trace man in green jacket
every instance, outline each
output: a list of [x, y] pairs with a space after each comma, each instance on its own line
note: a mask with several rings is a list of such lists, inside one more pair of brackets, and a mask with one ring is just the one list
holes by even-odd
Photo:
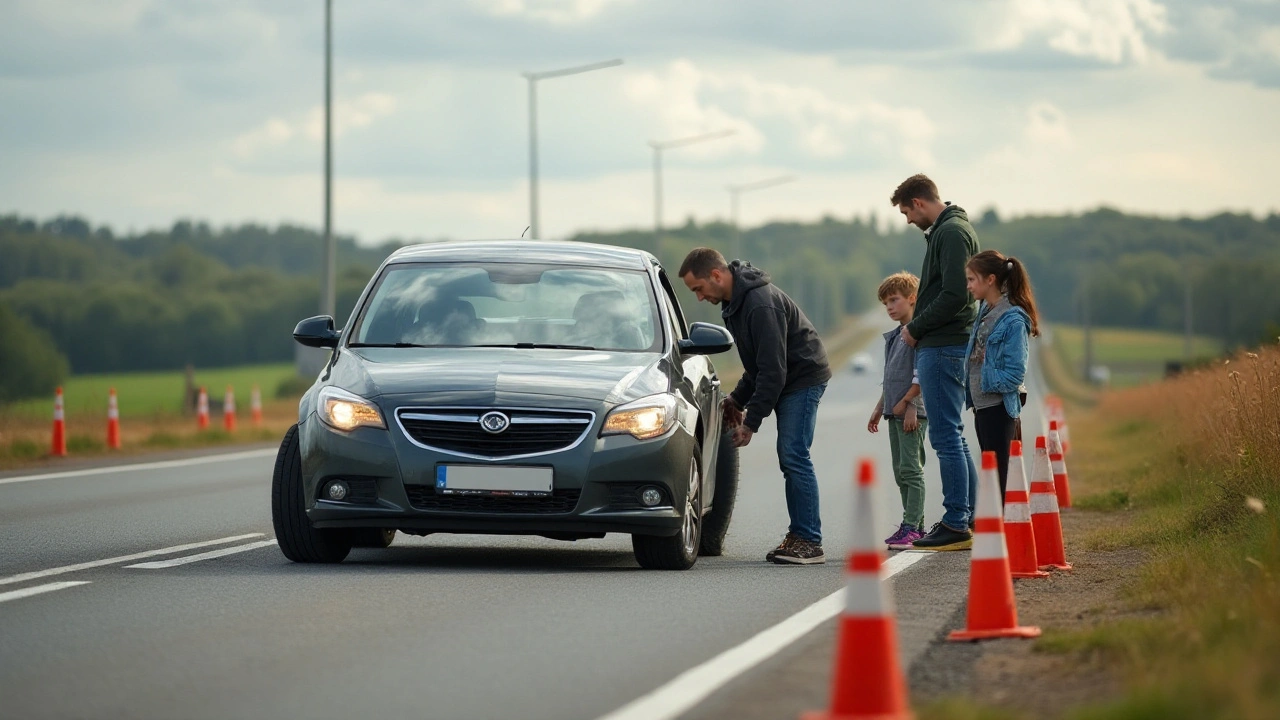
[[944, 516], [924, 537], [912, 543], [921, 550], [960, 550], [972, 547], [971, 527], [977, 490], [977, 471], [962, 431], [965, 388], [964, 370], [966, 345], [976, 314], [974, 299], [966, 289], [965, 266], [969, 258], [979, 252], [978, 237], [963, 208], [942, 202], [936, 184], [923, 174], [914, 175], [901, 183], [890, 198], [909, 223], [923, 230], [927, 244], [917, 297], [917, 308], [913, 320], [902, 328], [902, 339], [916, 350], [916, 365], [921, 392], [930, 421], [927, 435], [937, 456], [942, 484]]

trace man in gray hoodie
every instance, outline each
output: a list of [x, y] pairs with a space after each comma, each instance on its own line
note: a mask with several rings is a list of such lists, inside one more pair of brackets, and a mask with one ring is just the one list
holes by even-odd
[[824, 347], [814, 326], [790, 297], [770, 282], [768, 274], [738, 259], [730, 263], [715, 249], [697, 247], [686, 256], [678, 274], [698, 299], [722, 306], [722, 319], [734, 337], [744, 372], [734, 391], [724, 400], [724, 410], [736, 447], [747, 446], [765, 418], [776, 412], [778, 429], [777, 448], [790, 520], [789, 532], [778, 547], [766, 555], [766, 560], [781, 564], [817, 564], [825, 562], [821, 541], [818, 485], [810, 454], [816, 422], [817, 408], [831, 375]]

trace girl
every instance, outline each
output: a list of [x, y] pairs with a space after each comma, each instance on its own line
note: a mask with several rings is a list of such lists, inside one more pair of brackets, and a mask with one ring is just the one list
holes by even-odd
[[976, 432], [981, 450], [997, 453], [1002, 502], [1007, 481], [1008, 461], [1011, 441], [1021, 437], [1019, 415], [1026, 398], [1024, 382], [1028, 361], [1028, 337], [1039, 336], [1038, 315], [1029, 278], [1022, 261], [988, 249], [970, 258], [966, 265], [967, 290], [980, 302], [978, 319], [973, 325], [966, 353], [966, 407], [974, 407]]

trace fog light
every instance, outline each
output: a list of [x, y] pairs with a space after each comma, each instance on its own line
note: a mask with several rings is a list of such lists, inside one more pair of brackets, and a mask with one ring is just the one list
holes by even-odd
[[641, 490], [640, 497], [641, 503], [646, 507], [653, 507], [659, 505], [662, 501], [662, 494], [660, 490], [654, 487], [646, 487]]
[[337, 480], [329, 483], [326, 488], [326, 493], [329, 500], [340, 501], [345, 499], [349, 492], [349, 488], [346, 482], [341, 480]]

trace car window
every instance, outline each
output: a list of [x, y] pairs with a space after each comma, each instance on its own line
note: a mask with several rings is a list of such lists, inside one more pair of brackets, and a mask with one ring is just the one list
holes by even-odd
[[649, 351], [660, 347], [656, 301], [648, 276], [641, 271], [503, 263], [479, 264], [409, 263], [388, 266], [364, 307], [351, 342], [376, 345], [471, 346], [533, 344], [581, 346], [604, 350]]

